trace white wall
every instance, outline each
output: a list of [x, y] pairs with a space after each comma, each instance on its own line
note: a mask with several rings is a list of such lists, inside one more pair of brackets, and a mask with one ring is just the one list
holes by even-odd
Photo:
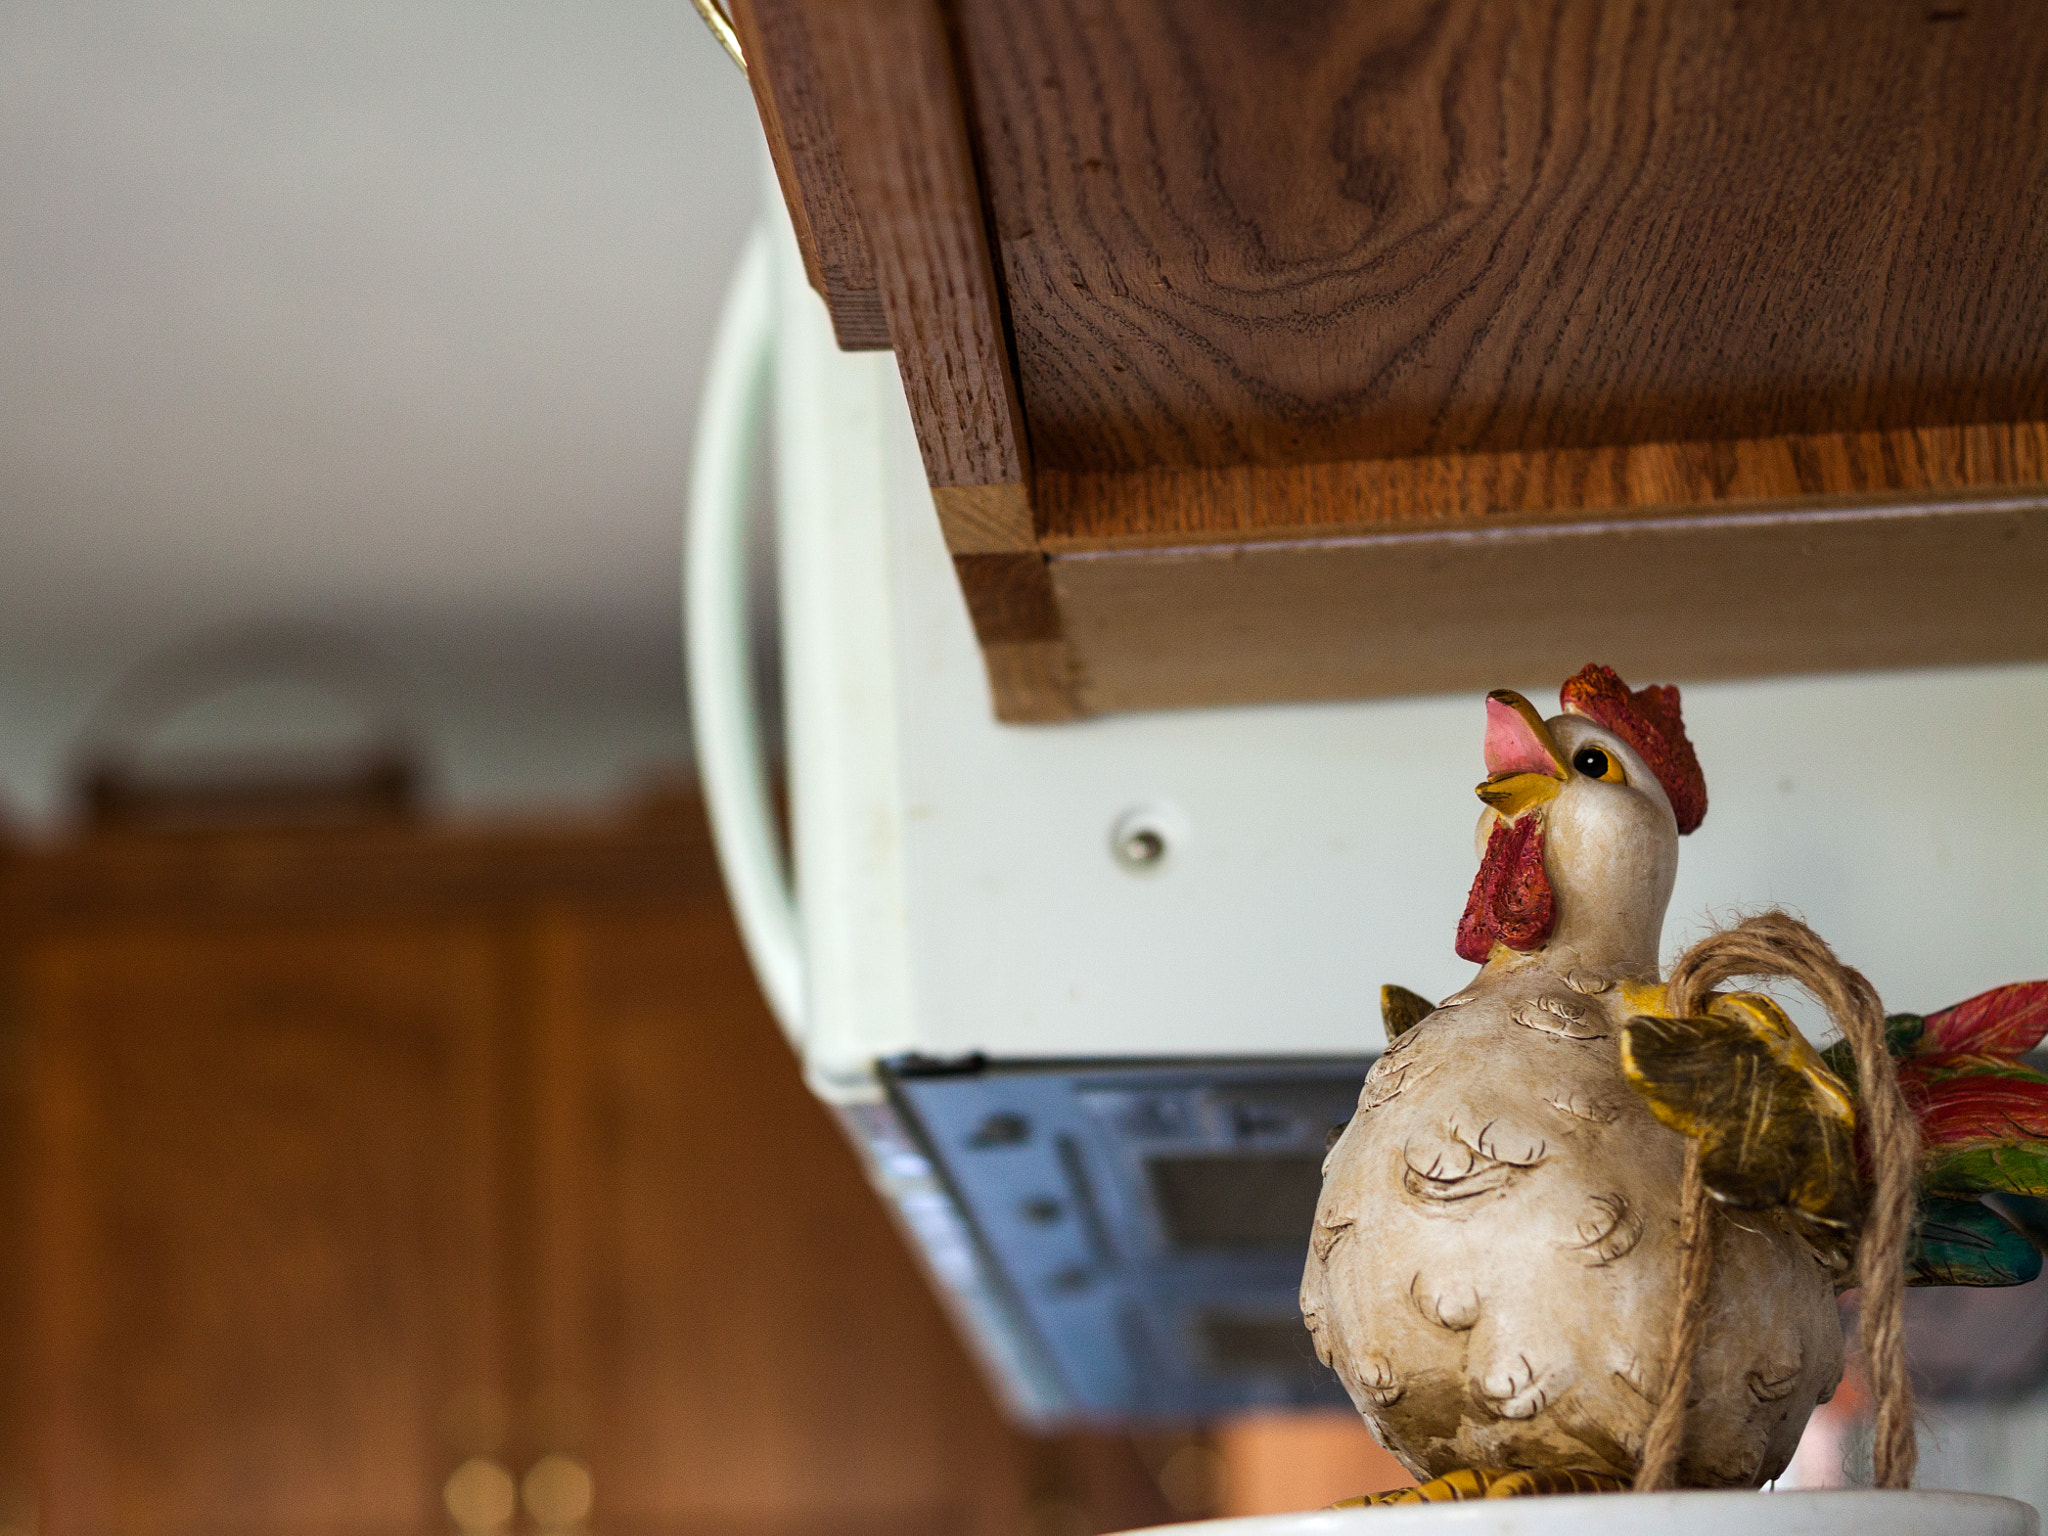
[[569, 6], [517, 0], [393, 0], [0, 5], [0, 502], [0, 805], [42, 819], [58, 807], [60, 763], [92, 699], [135, 660], [196, 632], [256, 620], [311, 619], [374, 639], [394, 658], [456, 804], [495, 805], [598, 795], [686, 749], [676, 636], [677, 530], [699, 371], [720, 290], [758, 198], [758, 129], [743, 80], [680, 0]]

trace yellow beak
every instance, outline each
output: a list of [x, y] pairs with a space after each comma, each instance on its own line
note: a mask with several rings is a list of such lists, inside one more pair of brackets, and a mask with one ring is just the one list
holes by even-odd
[[1511, 819], [1555, 796], [1565, 785], [1568, 770], [1542, 717], [1526, 699], [1511, 690], [1495, 690], [1486, 700], [1488, 719], [1485, 754], [1490, 776], [1475, 789], [1480, 798], [1502, 817]]

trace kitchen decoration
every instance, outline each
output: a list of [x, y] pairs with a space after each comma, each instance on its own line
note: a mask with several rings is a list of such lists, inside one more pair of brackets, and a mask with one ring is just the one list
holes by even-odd
[[[1300, 1299], [1309, 1330], [1375, 1434], [1423, 1483], [1361, 1502], [1423, 1502], [1536, 1493], [1759, 1487], [1786, 1468], [1810, 1413], [1841, 1381], [1845, 1352], [1835, 1295], [1859, 1288], [1859, 1343], [1877, 1402], [1875, 1472], [1882, 1488], [1909, 1486], [1915, 1453], [1900, 1311], [1903, 1284], [2015, 1285], [2039, 1273], [2048, 1194], [2048, 1078], [2019, 1061], [2048, 1031], [2048, 981], [2003, 987], [1932, 1015], [1884, 1015], [1872, 987], [1799, 920], [1771, 911], [1707, 937], [1659, 980], [1658, 954], [1680, 843], [1706, 816], [1707, 790], [1673, 687], [1632, 689], [1597, 664], [1570, 678], [1549, 721], [1512, 691], [1488, 696], [1479, 871], [1456, 935], [1457, 953], [1483, 967], [1469, 986], [1436, 1006], [1398, 987], [1382, 997], [1389, 1040], [1328, 1160]], [[1792, 979], [1821, 1001], [1843, 1040], [1819, 1053], [1767, 995], [1715, 990], [1738, 976]]]

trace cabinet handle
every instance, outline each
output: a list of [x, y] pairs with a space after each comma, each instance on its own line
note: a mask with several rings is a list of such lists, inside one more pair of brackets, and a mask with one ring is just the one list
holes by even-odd
[[581, 1461], [561, 1453], [551, 1453], [538, 1460], [526, 1473], [521, 1486], [521, 1498], [527, 1512], [541, 1532], [566, 1532], [580, 1526], [589, 1516], [593, 1505], [594, 1487], [591, 1473]]
[[458, 1529], [467, 1536], [498, 1531], [509, 1525], [516, 1508], [516, 1491], [512, 1475], [502, 1464], [492, 1458], [477, 1456], [465, 1461], [450, 1474], [442, 1489], [443, 1503]]

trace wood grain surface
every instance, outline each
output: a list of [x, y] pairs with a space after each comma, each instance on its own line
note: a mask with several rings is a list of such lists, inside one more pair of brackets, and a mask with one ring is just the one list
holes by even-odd
[[440, 1483], [466, 1451], [443, 1442], [440, 1424], [450, 1402], [504, 1399], [501, 1103], [503, 972], [486, 924], [370, 922], [274, 924], [257, 931], [194, 933], [172, 922], [51, 939], [27, 957], [22, 991], [36, 1056], [32, 1082], [33, 1258], [43, 1529], [52, 1533], [423, 1530], [438, 1524]]
[[[1277, 5], [1230, 0], [957, 0], [967, 83], [1036, 462], [1070, 472], [1591, 448], [1616, 444], [1895, 430], [2048, 417], [2048, 29], [2031, 0], [1982, 0], [1957, 8], [1889, 0], [1402, 0]], [[923, 259], [928, 280], [953, 258]]]
[[1060, 617], [1048, 576], [1045, 556], [1028, 554], [955, 555], [954, 564], [978, 638], [984, 645], [1056, 640], [1061, 637]]
[[1042, 469], [1035, 497], [1041, 542], [1048, 549], [1126, 548], [1183, 542], [1379, 531], [1516, 520], [1557, 520], [1658, 509], [1689, 509], [1701, 517], [1747, 505], [1869, 501], [1897, 505], [1964, 492], [2048, 488], [2048, 422], [1895, 431], [1400, 459], [1080, 474]]
[[[845, 168], [871, 249], [882, 300], [929, 481], [933, 487], [1002, 486], [1015, 487], [1011, 547], [1029, 547], [1030, 529], [1021, 487], [1028, 483], [1030, 458], [1012, 372], [975, 170], [943, 16], [935, 0], [800, 0]], [[986, 549], [986, 529], [974, 534]]]
[[952, 560], [982, 652], [997, 717], [1009, 723], [1048, 723], [1075, 718], [1080, 712], [1074, 656], [1066, 641], [1058, 600], [1052, 585], [1046, 556], [1036, 552], [955, 554]]
[[1566, 674], [1597, 656], [1625, 673], [1677, 680], [2048, 659], [2048, 496], [1973, 499], [1881, 516], [1866, 508], [1759, 510], [1710, 518], [1650, 515], [1542, 525], [1055, 555], [1049, 566], [1085, 712], [1479, 690], [1497, 686], [1504, 655], [1522, 672]]
[[795, 0], [732, 0], [731, 14], [750, 65], [748, 76], [784, 199], [789, 209], [809, 280], [828, 307], [838, 345], [844, 350], [887, 350], [891, 344], [867, 240], [849, 190], [804, 19]]

